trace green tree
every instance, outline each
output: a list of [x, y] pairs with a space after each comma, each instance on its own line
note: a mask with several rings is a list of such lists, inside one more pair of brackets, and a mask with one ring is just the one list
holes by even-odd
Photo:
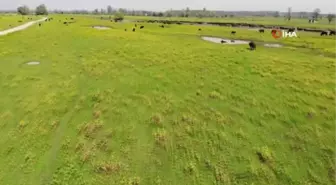
[[48, 15], [48, 12], [46, 6], [43, 4], [40, 5], [36, 7], [36, 12], [35, 10], [36, 15]]
[[205, 7], [204, 7], [202, 11], [202, 17], [207, 17], [207, 11]]
[[172, 17], [172, 10], [170, 10], [166, 12], [166, 17]]
[[290, 6], [288, 9], [287, 16], [287, 20], [290, 21], [292, 16], [292, 10]]
[[29, 8], [27, 7], [29, 6], [23, 5], [25, 6], [21, 6], [17, 8], [17, 12], [21, 15], [28, 15], [30, 12]]
[[313, 17], [316, 21], [317, 20], [320, 14], [321, 10], [318, 8], [316, 8], [313, 13]]
[[185, 13], [185, 17], [189, 17], [190, 15], [190, 9], [191, 8], [187, 7]]
[[124, 18], [124, 14], [121, 12], [119, 11], [115, 13], [114, 15], [114, 19], [117, 23], [117, 21], [122, 21]]
[[112, 14], [113, 10], [111, 6], [109, 4], [107, 7], [107, 12], [108, 14]]
[[327, 16], [329, 23], [330, 24], [335, 17], [335, 15], [330, 13], [327, 15]]
[[98, 9], [94, 9], [93, 14], [99, 14], [99, 10]]

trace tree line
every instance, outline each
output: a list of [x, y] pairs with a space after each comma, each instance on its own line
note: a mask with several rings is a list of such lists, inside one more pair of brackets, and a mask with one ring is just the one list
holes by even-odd
[[[42, 5], [37, 6], [35, 10], [35, 14], [38, 15], [48, 15], [48, 11], [45, 5], [44, 4], [40, 4]], [[27, 15], [31, 14], [31, 11], [28, 6], [24, 5], [25, 6], [21, 6], [17, 8], [17, 12], [21, 15]]]
[[[288, 8], [288, 12], [281, 13], [278, 11], [223, 11], [210, 11], [205, 8], [201, 10], [192, 10], [188, 7], [184, 9], [180, 10], [173, 10], [171, 9], [167, 11], [162, 12], [139, 10], [132, 10], [121, 8], [114, 8], [110, 5], [105, 8], [97, 8], [92, 11], [86, 10], [70, 10], [72, 11], [54, 10], [50, 13], [63, 14], [84, 14], [107, 15], [115, 15], [115, 19], [122, 20], [124, 15], [131, 16], [143, 16], [166, 17], [196, 17], [200, 18], [211, 17], [221, 17], [248, 16], [270, 16], [279, 17], [283, 16], [286, 20], [290, 21], [292, 17], [302, 18], [306, 18], [314, 20], [322, 19], [322, 17], [326, 17], [330, 24], [336, 16], [333, 14], [321, 15], [321, 11], [318, 7], [312, 12], [292, 12], [292, 8]], [[48, 15], [47, 7], [43, 4], [42, 4], [35, 8], [35, 15]], [[28, 6], [20, 6], [17, 10], [18, 14], [25, 15], [32, 14]]]
[[[316, 8], [312, 13], [304, 12], [299, 12], [299, 18], [308, 18], [310, 20], [314, 21], [318, 21], [318, 20], [323, 18], [323, 15], [321, 15], [321, 10], [318, 8]], [[293, 15], [291, 6], [290, 8], [289, 6], [287, 13], [285, 17], [286, 19], [286, 20], [290, 21]], [[335, 14], [332, 14], [330, 13], [325, 16], [328, 20], [329, 24], [332, 22], [335, 17]], [[277, 12], [275, 15], [275, 17], [279, 17], [279, 13]]]

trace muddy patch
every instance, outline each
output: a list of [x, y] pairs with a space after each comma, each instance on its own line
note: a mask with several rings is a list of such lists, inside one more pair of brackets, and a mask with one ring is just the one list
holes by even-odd
[[250, 42], [248, 41], [242, 40], [238, 40], [223, 38], [213, 37], [203, 36], [202, 38], [203, 40], [215, 43], [224, 44], [236, 44], [234, 45], [241, 44], [247, 44]]
[[102, 26], [92, 26], [92, 28], [100, 30], [107, 30], [112, 29], [110, 27]]
[[28, 62], [25, 64], [30, 65], [39, 65], [41, 63], [37, 61], [30, 61], [32, 62]]

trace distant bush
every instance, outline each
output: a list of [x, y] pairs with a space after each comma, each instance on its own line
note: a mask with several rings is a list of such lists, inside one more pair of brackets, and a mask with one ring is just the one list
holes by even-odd
[[43, 4], [39, 5], [36, 9], [35, 13], [37, 14], [35, 15], [48, 15], [48, 12], [46, 6]]
[[21, 15], [28, 15], [30, 12], [29, 8], [26, 6], [21, 6], [17, 8], [17, 12]]
[[117, 22], [118, 21], [122, 21], [124, 18], [124, 14], [118, 11], [119, 12], [116, 12], [114, 16], [114, 20]]

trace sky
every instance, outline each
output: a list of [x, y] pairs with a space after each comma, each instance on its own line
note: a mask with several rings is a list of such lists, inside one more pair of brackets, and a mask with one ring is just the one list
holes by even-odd
[[266, 11], [264, 10], [286, 12], [288, 7], [292, 7], [292, 12], [306, 11], [311, 12], [316, 8], [320, 8], [322, 13], [335, 13], [336, 5], [335, 0], [259, 0], [167, 0], [163, 1], [155, 0], [0, 0], [0, 10], [8, 10], [15, 9], [19, 6], [26, 5], [32, 9], [41, 4], [45, 4], [48, 9], [60, 9], [64, 10], [83, 9], [92, 10], [96, 8], [102, 8], [106, 9], [107, 5], [110, 5], [115, 8], [121, 8], [142, 10], [161, 11], [172, 9], [185, 9], [187, 6], [191, 9], [203, 9], [204, 7], [208, 10], [240, 11]]

